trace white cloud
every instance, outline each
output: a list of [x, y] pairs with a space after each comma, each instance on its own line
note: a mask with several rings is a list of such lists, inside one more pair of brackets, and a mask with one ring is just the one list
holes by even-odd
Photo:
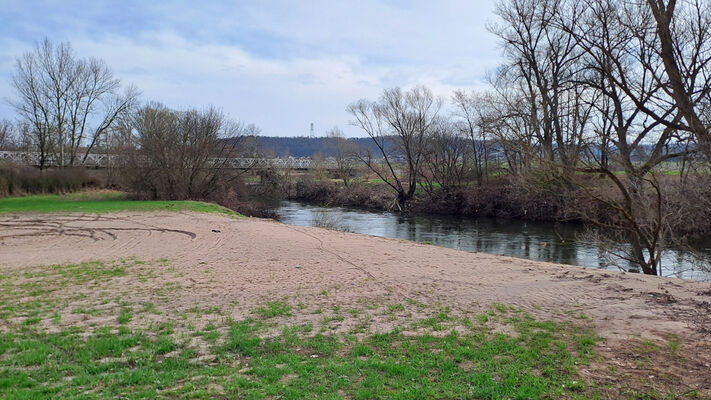
[[[489, 13], [477, 13], [483, 6], [464, 2], [428, 2], [395, 4], [368, 0], [363, 2], [280, 2], [232, 7], [225, 4], [167, 10], [163, 4], [150, 6], [150, 13], [165, 17], [149, 27], [138, 27], [130, 34], [118, 30], [93, 36], [86, 33], [97, 28], [88, 19], [81, 20], [82, 30], [74, 19], [72, 32], [46, 36], [71, 41], [78, 55], [99, 57], [105, 60], [125, 83], [133, 83], [143, 91], [143, 99], [161, 101], [174, 108], [201, 107], [212, 104], [222, 108], [233, 118], [256, 123], [268, 135], [307, 135], [310, 122], [315, 122], [318, 132], [323, 132], [334, 125], [339, 125], [350, 135], [360, 134], [346, 125], [350, 119], [345, 110], [348, 104], [362, 97], [376, 98], [384, 87], [426, 85], [437, 94], [448, 97], [455, 88], [480, 86], [485, 72], [496, 64], [496, 52], [492, 37], [487, 35], [483, 26]], [[12, 69], [14, 58], [31, 48], [29, 41], [6, 36], [0, 38], [9, 57], [0, 58], [1, 94], [7, 95], [5, 83]], [[9, 108], [4, 104], [0, 109], [0, 118], [10, 113]]]

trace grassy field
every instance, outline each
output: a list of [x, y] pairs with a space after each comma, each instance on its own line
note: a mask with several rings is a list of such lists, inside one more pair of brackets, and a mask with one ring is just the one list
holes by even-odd
[[215, 204], [196, 201], [152, 201], [128, 200], [125, 193], [116, 191], [90, 191], [63, 195], [40, 195], [21, 197], [0, 198], [0, 213], [41, 213], [64, 212], [99, 213], [104, 213], [124, 211], [186, 211], [218, 213], [228, 215], [240, 215], [235, 212]]
[[[137, 301], [141, 293], [140, 283], [169, 276], [170, 261], [163, 259], [150, 262], [130, 259], [116, 261], [32, 267], [0, 276], [0, 399], [66, 398], [97, 399], [129, 398], [134, 399], [171, 398], [303, 399], [308, 398], [343, 399], [562, 398], [591, 398], [595, 390], [577, 376], [577, 367], [590, 362], [597, 338], [590, 330], [577, 325], [535, 320], [518, 309], [499, 304], [483, 314], [463, 316], [452, 313], [449, 309], [417, 305], [428, 317], [417, 317], [407, 312], [409, 304], [386, 304], [346, 310], [320, 310], [290, 299], [267, 301], [253, 309], [247, 319], [235, 320], [226, 306], [182, 309], [173, 307], [181, 289], [167, 285], [151, 301]], [[367, 322], [377, 311], [391, 315], [397, 326], [377, 333]], [[113, 281], [136, 278], [136, 289], [129, 294], [115, 291]], [[344, 332], [332, 333], [332, 324], [353, 317], [363, 322]], [[296, 323], [301, 314], [319, 315], [319, 322]]]

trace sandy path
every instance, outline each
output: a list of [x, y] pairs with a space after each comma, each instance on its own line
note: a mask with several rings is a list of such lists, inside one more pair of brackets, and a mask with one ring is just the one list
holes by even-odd
[[[312, 228], [293, 227], [272, 221], [255, 219], [232, 219], [216, 215], [188, 213], [122, 213], [106, 215], [16, 215], [0, 217], [0, 273], [34, 265], [136, 257], [145, 260], [167, 258], [178, 273], [173, 278], [179, 282], [181, 291], [174, 301], [185, 307], [213, 305], [240, 304], [232, 312], [234, 318], [244, 317], [255, 306], [266, 301], [285, 298], [325, 306], [354, 306], [368, 299], [383, 299], [447, 305], [460, 313], [479, 313], [498, 303], [517, 306], [538, 317], [565, 320], [580, 312], [590, 317], [611, 348], [630, 337], [661, 339], [673, 334], [684, 339], [686, 343], [709, 349], [711, 284], [573, 267], [483, 254], [475, 254], [422, 244]], [[711, 354], [698, 354], [697, 364], [711, 374], [708, 364]]]

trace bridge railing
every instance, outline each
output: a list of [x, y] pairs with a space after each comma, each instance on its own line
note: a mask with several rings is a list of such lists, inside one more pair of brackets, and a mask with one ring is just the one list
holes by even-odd
[[[41, 162], [41, 154], [37, 152], [2, 151], [1, 151], [0, 152], [0, 161], [5, 161], [24, 165], [39, 166]], [[107, 167], [115, 157], [114, 155], [107, 154], [89, 153], [84, 160], [84, 156], [78, 157], [81, 161], [79, 165], [90, 167]], [[61, 157], [55, 154], [46, 154], [44, 164], [47, 166], [61, 166], [62, 162]], [[68, 166], [68, 160], [65, 156], [64, 164]]]
[[[281, 168], [306, 170], [319, 167], [329, 169], [333, 169], [337, 167], [336, 159], [330, 158], [320, 161], [315, 161], [311, 158], [307, 158], [285, 157], [287, 158], [214, 158], [210, 160], [212, 165], [222, 168], [244, 169], [259, 168]], [[0, 151], [0, 161], [5, 161], [24, 165], [39, 166], [41, 161], [40, 153], [36, 152], [4, 151]], [[115, 163], [117, 155], [109, 154], [89, 153], [84, 161], [80, 160], [79, 166], [105, 168]], [[61, 158], [54, 154], [48, 154], [45, 160], [45, 166], [56, 167], [61, 166]]]

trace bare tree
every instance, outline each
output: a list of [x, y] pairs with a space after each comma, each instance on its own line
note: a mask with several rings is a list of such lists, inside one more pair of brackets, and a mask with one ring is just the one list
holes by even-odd
[[504, 156], [506, 169], [512, 177], [521, 177], [530, 173], [537, 159], [542, 159], [535, 131], [535, 125], [532, 121], [528, 98], [520, 85], [506, 83], [506, 75], [500, 74], [493, 80], [494, 91], [485, 94], [477, 108], [480, 123], [496, 142]]
[[[115, 122], [119, 115], [128, 111], [138, 97], [138, 91], [132, 87], [127, 88], [123, 93], [119, 93], [120, 82], [104, 62], [97, 59], [81, 59], [76, 57], [69, 43], [55, 44], [46, 38], [42, 43], [38, 43], [33, 51], [26, 53], [16, 61], [15, 72], [12, 79], [12, 85], [19, 96], [11, 103], [20, 115], [29, 125], [34, 144], [40, 155], [40, 168], [47, 166], [48, 158], [56, 153], [60, 165], [72, 165], [84, 162], [89, 153]], [[84, 155], [79, 155], [82, 148]]]
[[586, 153], [576, 171], [598, 175], [613, 186], [595, 185], [595, 181], [577, 182], [584, 193], [605, 205], [611, 216], [602, 219], [583, 210], [582, 215], [589, 221], [620, 233], [632, 243], [626, 254], [620, 256], [638, 265], [645, 274], [659, 275], [661, 255], [670, 237], [670, 218], [675, 212], [670, 206], [656, 169], [664, 162], [687, 154], [689, 150], [683, 143], [689, 140], [676, 129], [682, 119], [682, 113], [665, 92], [665, 83], [655, 77], [660, 64], [654, 50], [658, 43], [649, 24], [652, 18], [649, 11], [632, 3], [620, 3], [607, 0], [588, 0], [585, 13], [561, 18], [561, 26], [578, 44], [583, 51], [583, 76], [579, 83], [595, 94], [587, 98], [593, 109], [594, 128], [587, 136]]
[[133, 157], [126, 160], [127, 165], [132, 165], [132, 186], [142, 192], [148, 192], [152, 198], [185, 199], [205, 199], [236, 175], [229, 174], [229, 160], [237, 154], [238, 137], [243, 135], [242, 126], [226, 119], [222, 113], [214, 108], [209, 108], [203, 111], [194, 110], [180, 111], [171, 110], [160, 104], [153, 103], [143, 107], [134, 114], [130, 126], [139, 149]]
[[[709, 118], [709, 109], [711, 105], [711, 89], [710, 85], [711, 71], [711, 9], [706, 1], [690, 0], [678, 2], [674, 0], [646, 0], [656, 23], [656, 33], [659, 45], [652, 48], [664, 65], [663, 71], [656, 70], [656, 79], [665, 83], [664, 87], [666, 92], [674, 101], [687, 124], [682, 128], [691, 132], [696, 136], [701, 151], [711, 160], [711, 118]], [[667, 119], [667, 125], [673, 126]]]
[[463, 132], [448, 120], [440, 119], [433, 127], [428, 137], [422, 172], [423, 187], [431, 194], [438, 187], [445, 190], [461, 187], [469, 181], [472, 164], [472, 156], [474, 152], [466, 136], [463, 136]]
[[397, 193], [394, 206], [401, 210], [414, 195], [420, 180], [420, 174], [425, 152], [427, 138], [437, 120], [442, 101], [434, 97], [429, 89], [419, 86], [407, 91], [397, 88], [385, 90], [378, 102], [362, 100], [350, 105], [347, 109], [355, 119], [351, 122], [368, 134], [374, 142], [379, 152], [376, 156], [369, 151], [359, 155], [360, 160]]
[[[560, 0], [510, 0], [498, 2], [495, 12], [502, 23], [490, 26], [490, 31], [498, 36], [501, 40], [507, 62], [500, 73], [506, 75], [506, 84], [519, 83], [518, 87], [522, 90], [529, 110], [530, 127], [537, 146], [542, 152], [542, 160], [569, 168], [575, 165], [578, 156], [581, 130], [579, 125], [584, 124], [584, 113], [578, 109], [582, 105], [574, 100], [580, 97], [574, 83], [580, 51], [574, 38], [557, 27], [555, 21], [564, 9]], [[573, 3], [565, 3], [565, 9], [574, 14], [576, 9]]]
[[336, 166], [335, 173], [336, 177], [342, 181], [348, 187], [354, 174], [357, 151], [357, 146], [346, 138], [341, 130], [336, 126], [327, 132], [328, 139]]
[[490, 99], [486, 94], [473, 92], [468, 94], [461, 90], [456, 90], [452, 97], [452, 101], [454, 108], [453, 116], [458, 119], [455, 123], [455, 125], [462, 135], [469, 139], [471, 147], [471, 155], [475, 171], [478, 184], [482, 184], [485, 179], [489, 174], [489, 160], [491, 152], [490, 140], [491, 131], [494, 129], [488, 125], [487, 112]]
[[[665, 162], [688, 156], [692, 151], [691, 136], [684, 131], [698, 131], [681, 123], [694, 118], [682, 109], [683, 99], [675, 99], [669, 64], [664, 61], [663, 31], [658, 28], [670, 20], [669, 7], [673, 7], [674, 0], [667, 2], [666, 14], [643, 2], [604, 0], [507, 0], [499, 3], [496, 10], [502, 24], [491, 28], [501, 39], [507, 61], [492, 80], [496, 93], [487, 106], [487, 119], [507, 156], [511, 170], [517, 162], [521, 170], [530, 170], [531, 162], [537, 166], [536, 174], [526, 174], [525, 184], [547, 188], [553, 195], [566, 197], [573, 206], [570, 211], [587, 221], [604, 227], [619, 240], [628, 241], [632, 244], [616, 255], [638, 265], [645, 274], [660, 274], [662, 253], [672, 238], [671, 226], [679, 219], [665, 189], [659, 170]], [[670, 29], [675, 30], [674, 62], [686, 68], [681, 83], [687, 96], [693, 92], [691, 112], [703, 109], [703, 99], [710, 89], [700, 82], [708, 63], [705, 45], [697, 41], [705, 37], [701, 13], [690, 13], [684, 19], [688, 36], [698, 39], [684, 45], [681, 25], [672, 24]], [[604, 215], [599, 215], [593, 210], [575, 208], [576, 198], [582, 194], [602, 204]], [[686, 2], [689, 10], [700, 10], [698, 3]]]
[[14, 149], [17, 140], [14, 125], [8, 120], [2, 119], [4, 120], [0, 120], [0, 150], [5, 150]]
[[320, 152], [315, 152], [311, 157], [311, 161], [309, 167], [307, 176], [316, 181], [322, 181], [329, 177], [328, 170], [328, 166], [329, 160]]

